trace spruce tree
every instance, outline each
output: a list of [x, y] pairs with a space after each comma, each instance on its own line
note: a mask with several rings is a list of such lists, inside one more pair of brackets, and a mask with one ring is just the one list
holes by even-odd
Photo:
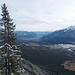
[[15, 41], [15, 34], [13, 32], [15, 28], [14, 22], [11, 21], [14, 19], [11, 19], [9, 13], [7, 9], [7, 7], [4, 3], [2, 6], [2, 12], [1, 17], [2, 15], [0, 26], [1, 24], [2, 29], [1, 30], [1, 34], [3, 35], [2, 40], [3, 40], [3, 44], [7, 43], [11, 45], [13, 45]]
[[13, 75], [20, 75], [20, 73], [16, 72], [19, 70], [18, 65], [19, 67], [18, 62], [18, 60], [16, 60], [21, 58], [17, 56], [19, 56], [18, 53], [21, 53], [19, 49], [18, 51], [18, 49], [14, 44], [16, 38], [14, 32], [15, 27], [14, 22], [11, 21], [14, 19], [11, 19], [9, 13], [7, 9], [7, 7], [4, 3], [1, 8], [2, 8], [2, 15], [1, 13], [2, 18], [0, 20], [0, 31], [1, 37], [3, 44], [0, 48], [0, 54], [1, 52], [0, 56], [1, 54], [0, 65], [2, 65], [3, 68], [0, 67], [1, 69], [1, 73], [0, 74], [3, 75], [11, 75], [13, 72]]

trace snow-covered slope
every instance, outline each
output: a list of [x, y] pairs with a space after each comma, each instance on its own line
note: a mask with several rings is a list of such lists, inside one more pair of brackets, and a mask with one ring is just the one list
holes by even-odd
[[23, 69], [21, 70], [25, 72], [21, 75], [50, 75], [38, 67], [34, 65], [28, 61], [22, 58], [23, 59], [19, 62], [22, 68]]
[[67, 28], [65, 29], [68, 30], [75, 30], [75, 24], [74, 26], [70, 26]]

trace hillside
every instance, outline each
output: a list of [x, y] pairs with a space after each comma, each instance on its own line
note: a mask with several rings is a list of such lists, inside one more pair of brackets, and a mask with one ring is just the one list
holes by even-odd
[[15, 33], [18, 38], [16, 39], [23, 39], [32, 38], [37, 36], [37, 34], [33, 32], [23, 31], [15, 31]]
[[22, 58], [20, 59], [23, 59], [19, 62], [21, 66], [23, 73], [22, 75], [49, 75], [49, 74], [45, 72], [45, 71], [34, 65], [28, 61]]
[[74, 43], [75, 41], [75, 26], [70, 26], [70, 27], [60, 30], [54, 32], [48, 35], [41, 38], [42, 41], [44, 41], [56, 44], [63, 43]]
[[23, 43], [25, 44], [21, 44], [21, 49], [23, 53], [22, 52], [22, 57], [36, 65], [47, 72], [51, 75], [58, 75], [56, 74], [63, 75], [70, 75], [75, 74], [75, 72], [69, 71], [70, 70], [65, 70], [63, 66], [60, 65], [63, 64], [66, 60], [70, 60], [73, 59], [69, 56], [68, 52], [69, 54], [69, 48], [73, 48], [72, 47], [74, 48], [72, 44], [72, 46], [70, 45], [61, 45], [63, 44], [59, 45], [46, 45], [35, 43]]

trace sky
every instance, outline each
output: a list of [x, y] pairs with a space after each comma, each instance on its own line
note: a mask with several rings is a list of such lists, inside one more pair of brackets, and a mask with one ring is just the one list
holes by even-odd
[[[68, 27], [72, 25], [75, 25], [75, 0], [0, 0], [0, 6], [5, 3], [7, 5], [9, 13], [10, 13], [10, 16], [13, 20], [16, 25], [16, 30], [32, 31], [53, 31], [61, 29]], [[0, 14], [2, 13], [1, 11], [1, 7], [0, 10]]]

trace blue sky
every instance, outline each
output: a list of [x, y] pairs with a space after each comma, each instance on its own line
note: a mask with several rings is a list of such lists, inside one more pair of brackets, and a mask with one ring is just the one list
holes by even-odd
[[[20, 30], [33, 31], [52, 31], [62, 29], [72, 25], [75, 25], [75, 0], [0, 0], [0, 5], [1, 7], [3, 3], [7, 3], [6, 4], [8, 7], [9, 12], [11, 17], [15, 23], [16, 25], [16, 30]], [[1, 14], [1, 9], [0, 12]]]

